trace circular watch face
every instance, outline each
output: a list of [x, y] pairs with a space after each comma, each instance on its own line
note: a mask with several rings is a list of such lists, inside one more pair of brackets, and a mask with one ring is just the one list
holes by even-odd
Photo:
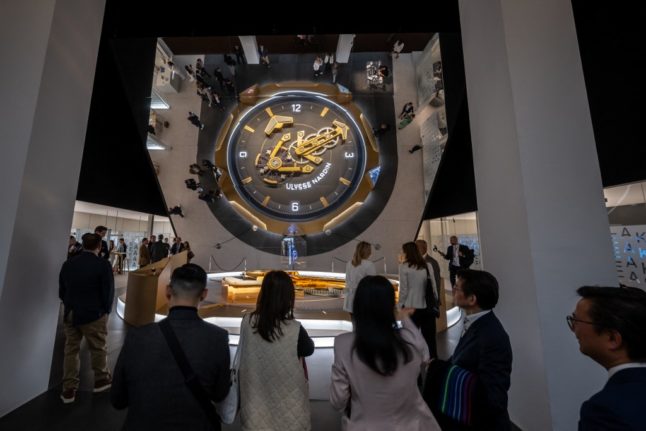
[[362, 133], [353, 116], [341, 105], [317, 93], [297, 90], [291, 90], [279, 93], [252, 106], [242, 115], [229, 136], [227, 151], [228, 172], [236, 192], [255, 210], [277, 220], [302, 222], [316, 219], [330, 213], [344, 204], [353, 195], [362, 179], [366, 166], [366, 144]]

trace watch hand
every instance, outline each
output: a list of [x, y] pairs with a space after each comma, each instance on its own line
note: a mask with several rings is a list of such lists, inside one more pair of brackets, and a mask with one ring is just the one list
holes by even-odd
[[265, 168], [270, 171], [275, 171], [285, 173], [300, 173], [298, 172], [309, 173], [315, 169], [311, 166], [307, 165], [302, 167], [294, 165], [295, 166], [283, 166], [283, 160], [279, 157], [277, 157], [278, 151], [282, 148], [283, 144], [287, 142], [291, 139], [291, 135], [289, 133], [285, 133], [281, 138], [272, 150], [268, 158]]
[[292, 125], [294, 121], [292, 117], [276, 115], [270, 118], [265, 128], [264, 133], [269, 137], [275, 130], [279, 130], [288, 125]]
[[282, 167], [282, 166], [276, 169], [279, 172], [296, 172], [311, 173], [314, 169], [311, 165], [306, 165], [302, 167], [298, 166], [288, 167]]
[[324, 160], [320, 157], [309, 154], [308, 154], [301, 156], [303, 157], [318, 165]]
[[291, 139], [291, 135], [289, 133], [285, 133], [281, 138], [275, 146], [269, 156], [269, 160], [270, 159], [274, 158], [284, 143], [290, 140]]
[[340, 136], [344, 141], [347, 137], [347, 134], [349, 129], [347, 125], [336, 120], [335, 120], [332, 126], [336, 126], [333, 131], [320, 134], [300, 143], [295, 150], [296, 155], [303, 157], [310, 154], [326, 144]]
[[[316, 164], [319, 164], [324, 160], [320, 157], [316, 156], [309, 154], [301, 156]], [[297, 139], [296, 143], [297, 147], [301, 146], [303, 142], [303, 137], [305, 136], [305, 132], [303, 131], [298, 131], [297, 134]]]

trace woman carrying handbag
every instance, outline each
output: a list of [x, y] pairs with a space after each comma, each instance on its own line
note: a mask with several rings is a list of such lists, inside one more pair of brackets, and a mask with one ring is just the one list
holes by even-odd
[[294, 319], [293, 313], [295, 298], [293, 282], [285, 271], [270, 271], [265, 275], [257, 301], [256, 311], [244, 316], [241, 326], [240, 385], [240, 410], [242, 430], [298, 431], [311, 429], [311, 423], [308, 384], [299, 357], [311, 356], [314, 351], [314, 343], [300, 323]]
[[427, 343], [430, 352], [431, 358], [437, 358], [436, 335], [436, 325], [435, 316], [426, 306], [432, 307], [432, 304], [427, 304], [426, 298], [427, 284], [429, 281], [433, 283], [433, 269], [425, 261], [414, 242], [406, 242], [402, 247], [401, 263], [399, 266], [399, 302], [398, 306], [402, 308], [414, 308], [415, 311], [410, 318], [421, 331]]

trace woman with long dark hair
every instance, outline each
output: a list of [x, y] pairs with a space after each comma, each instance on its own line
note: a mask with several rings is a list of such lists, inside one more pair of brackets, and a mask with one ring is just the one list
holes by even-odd
[[240, 359], [240, 409], [242, 430], [310, 430], [311, 424], [307, 381], [300, 359], [314, 353], [314, 343], [300, 323], [294, 319], [293, 313], [295, 298], [293, 283], [289, 275], [283, 271], [270, 271], [264, 277], [254, 313], [244, 316], [241, 326]]
[[432, 431], [440, 429], [417, 387], [417, 380], [423, 367], [430, 359], [427, 346], [419, 330], [408, 317], [413, 309], [400, 309], [403, 328], [398, 328], [395, 316], [395, 296], [393, 287], [388, 280], [381, 276], [367, 276], [361, 280], [355, 294], [353, 309], [354, 331], [336, 337], [334, 347], [334, 362], [332, 368], [330, 401], [335, 408], [346, 413], [346, 430], [369, 430], [373, 431], [402, 429], [413, 431], [419, 430]]
[[[412, 314], [411, 319], [420, 329], [428, 345], [431, 357], [437, 357], [436, 338], [436, 324], [435, 317], [427, 307], [426, 300], [426, 286], [428, 277], [434, 284], [434, 275], [432, 267], [426, 263], [419, 250], [414, 242], [406, 242], [402, 247], [401, 262], [399, 266], [399, 306], [403, 308], [414, 308], [415, 312]], [[437, 290], [433, 287], [433, 293]]]

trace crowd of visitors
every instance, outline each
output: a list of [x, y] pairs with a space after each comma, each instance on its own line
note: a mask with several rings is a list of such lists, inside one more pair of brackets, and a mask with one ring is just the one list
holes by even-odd
[[[462, 334], [451, 356], [445, 360], [437, 358], [434, 309], [443, 301], [439, 266], [423, 240], [403, 244], [400, 258], [398, 300], [391, 280], [376, 274], [370, 242], [360, 241], [346, 268], [346, 294], [343, 308], [349, 313], [354, 329], [335, 338], [329, 402], [339, 411], [346, 430], [511, 430], [511, 422], [507, 410], [513, 357], [509, 335], [493, 311], [499, 300], [498, 280], [489, 272], [469, 269], [472, 251], [452, 237], [447, 253], [439, 253], [455, 267], [454, 253], [463, 261], [454, 274], [453, 301], [463, 312]], [[220, 419], [212, 403], [224, 402], [232, 384], [228, 331], [203, 321], [196, 309], [207, 294], [206, 274], [200, 266], [188, 263], [174, 270], [166, 291], [169, 307], [168, 317], [160, 322], [129, 330], [112, 375], [107, 364], [107, 320], [114, 296], [114, 278], [108, 262], [102, 254], [104, 226], [97, 226], [96, 232], [83, 235], [80, 252], [75, 237], [71, 237], [66, 261], [61, 270], [59, 295], [64, 305], [65, 354], [62, 402], [74, 403], [79, 384], [79, 347], [84, 337], [91, 354], [95, 393], [111, 389], [112, 404], [118, 409], [129, 408], [123, 429], [168, 429], [170, 423], [185, 429], [220, 429]], [[291, 276], [283, 271], [270, 271], [264, 276], [254, 310], [242, 317], [235, 370], [239, 417], [243, 430], [311, 430], [308, 375], [305, 359], [316, 351], [313, 339], [294, 316], [295, 290]], [[646, 381], [646, 293], [638, 288], [585, 287], [577, 290], [581, 297], [574, 312], [565, 319], [579, 342], [581, 352], [609, 370], [608, 385], [581, 406], [580, 430], [621, 429], [643, 429], [646, 424], [640, 409], [646, 399], [641, 389]], [[170, 247], [161, 235], [143, 239], [140, 248], [140, 264], [191, 249], [178, 236]]]

